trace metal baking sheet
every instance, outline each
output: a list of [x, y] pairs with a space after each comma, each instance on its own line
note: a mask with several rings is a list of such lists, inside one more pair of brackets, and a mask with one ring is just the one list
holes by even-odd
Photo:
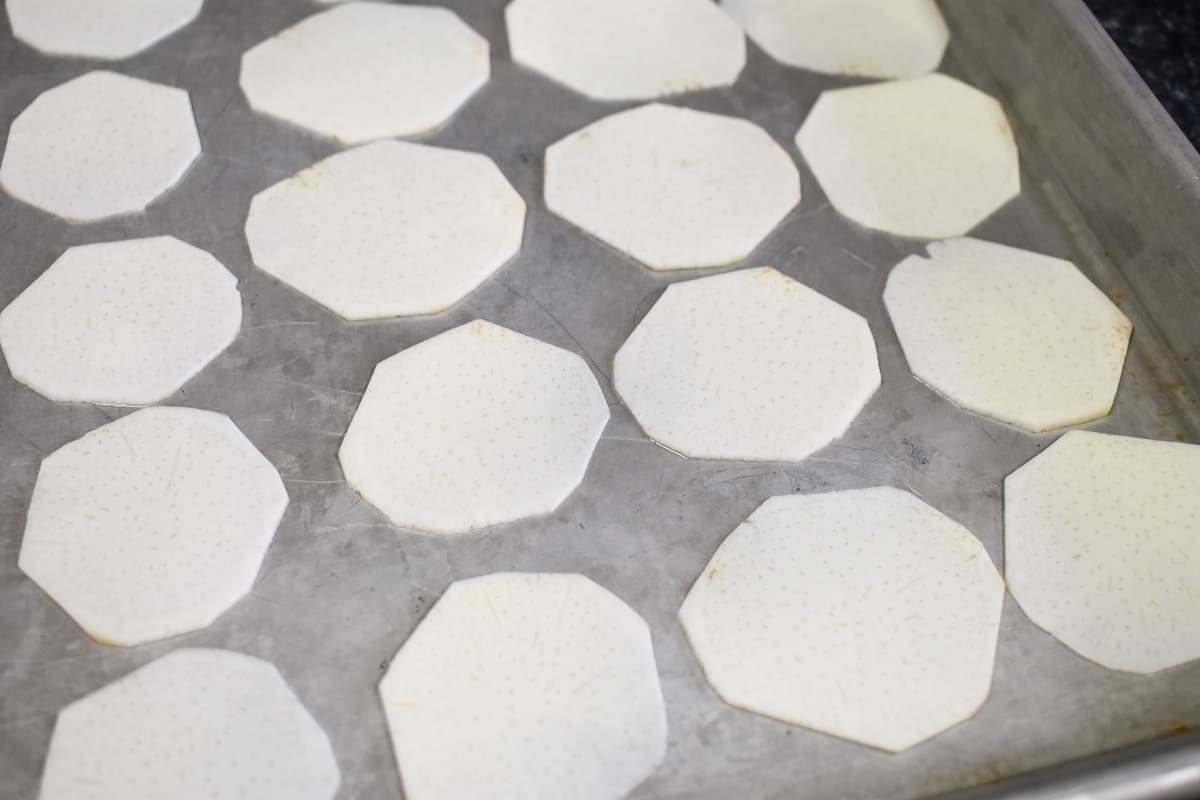
[[[180, 184], [139, 216], [72, 226], [6, 197], [0, 198], [0, 303], [7, 304], [70, 245], [168, 233], [213, 252], [239, 279], [245, 305], [244, 329], [232, 347], [169, 401], [227, 413], [283, 474], [292, 500], [253, 592], [206, 630], [133, 650], [94, 644], [16, 565], [28, 498], [42, 456], [128, 410], [51, 402], [0, 374], [0, 797], [34, 797], [57, 709], [162, 654], [189, 645], [226, 647], [275, 663], [331, 737], [343, 775], [339, 798], [400, 797], [401, 789], [374, 688], [390, 658], [451, 580], [501, 570], [579, 571], [631, 603], [651, 624], [669, 714], [671, 742], [665, 763], [634, 793], [636, 798], [909, 798], [953, 790], [1171, 735], [1200, 720], [1200, 662], [1147, 677], [1110, 672], [1080, 658], [1032, 625], [1010, 598], [1005, 605], [992, 697], [975, 718], [903, 754], [890, 755], [733, 709], [709, 689], [675, 619], [683, 595], [721, 539], [769, 495], [882, 485], [909, 488], [973, 530], [1001, 565], [1002, 479], [1057, 436], [1033, 436], [958, 410], [911, 377], [879, 298], [888, 269], [920, 244], [862, 230], [833, 213], [791, 140], [820, 90], [854, 83], [781, 67], [751, 45], [748, 67], [734, 88], [686, 95], [671, 102], [752, 119], [788, 148], [803, 172], [804, 201], [745, 263], [773, 265], [867, 317], [879, 345], [884, 386], [844, 438], [799, 465], [685, 460], [647, 441], [610, 387], [612, 354], [668, 283], [705, 273], [653, 275], [547, 212], [541, 198], [542, 151], [560, 136], [625, 106], [588, 101], [508, 62], [500, 0], [448, 0], [493, 46], [493, 80], [428, 142], [490, 154], [529, 203], [525, 245], [520, 255], [466, 300], [437, 317], [364, 323], [343, 323], [252, 266], [242, 228], [251, 195], [338, 149], [337, 145], [252, 112], [237, 87], [239, 53], [319, 7], [303, 0], [208, 0], [199, 20], [140, 56], [114, 65], [42, 56], [15, 41], [0, 21], [0, 139], [16, 114], [40, 92], [98, 66], [185, 88], [191, 93], [205, 152]], [[1113, 415], [1087, 428], [1156, 438], [1200, 441], [1200, 415], [1193, 394], [1200, 382], [1200, 238], [1197, 161], [1076, 0], [949, 0], [943, 5], [955, 34], [944, 68], [1003, 99], [1022, 145], [1024, 193], [975, 232], [980, 237], [1074, 259], [1135, 320], [1136, 333]], [[613, 417], [581, 487], [551, 516], [454, 539], [393, 529], [345, 484], [334, 455], [377, 360], [478, 316], [582, 354], [606, 389]], [[1164, 796], [1143, 779], [1159, 749], [1144, 757], [1106, 757], [1073, 769], [1144, 796]], [[1169, 745], [1176, 764], [1200, 753], [1196, 740], [1180, 735]], [[990, 798], [1007, 791], [1002, 783], [975, 790]]]

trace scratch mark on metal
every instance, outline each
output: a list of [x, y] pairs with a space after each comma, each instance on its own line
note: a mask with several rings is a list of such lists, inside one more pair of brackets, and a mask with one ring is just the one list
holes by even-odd
[[877, 272], [878, 268], [872, 264], [846, 248], [840, 248], [845, 254], [853, 260], [869, 269], [872, 272]]

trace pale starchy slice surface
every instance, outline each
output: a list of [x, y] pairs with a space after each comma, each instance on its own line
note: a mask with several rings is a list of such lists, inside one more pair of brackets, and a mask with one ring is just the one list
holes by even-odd
[[540, 72], [574, 90], [599, 100], [637, 100], [733, 84], [745, 64], [745, 40], [741, 29], [709, 0], [609, 0], [599, 3], [588, 0], [513, 0], [504, 11], [512, 60]]
[[1196, 570], [1200, 554], [1200, 446], [1072, 430], [1005, 480], [1005, 566], [1010, 589], [1029, 619], [1081, 655], [1105, 667], [1137, 673], [1156, 672], [1200, 657], [1200, 585]]
[[272, 665], [254, 657], [224, 650], [188, 648], [175, 651], [66, 706], [59, 712], [46, 760], [39, 798], [43, 800], [172, 800], [289, 798], [293, 800], [331, 800], [339, 784], [339, 771], [327, 736]]
[[650, 438], [690, 458], [799, 461], [843, 434], [881, 384], [876, 347], [867, 322], [859, 315], [773, 269], [764, 267], [670, 285], [615, 356], [613, 377], [616, 390]]
[[105, 644], [130, 646], [204, 628], [249, 591], [289, 499], [278, 473], [224, 414], [187, 408], [158, 407], [143, 409], [96, 429], [44, 458], [34, 487], [18, 561], [20, 569], [41, 587], [92, 637]]
[[151, 405], [172, 394], [235, 340], [240, 327], [242, 308], [236, 279], [209, 253], [166, 236], [71, 247], [0, 313], [0, 346], [13, 377], [55, 401], [127, 405]]
[[434, 533], [457, 533], [554, 511], [580, 483], [609, 415], [606, 399], [586, 363], [580, 356], [479, 319], [402, 351], [377, 365], [338, 454], [349, 484], [397, 525]]
[[995, 99], [951, 77], [935, 74], [919, 78], [826, 91], [819, 98], [796, 137], [796, 143], [835, 209], [860, 225], [904, 236], [937, 239], [962, 236], [1021, 192], [1018, 149], [1003, 108]]
[[489, 43], [447, 8], [376, 2], [347, 2], [307, 18], [247, 51], [241, 61], [240, 85], [252, 108], [344, 143], [358, 143], [381, 138], [424, 134], [441, 125], [487, 81], [490, 74]]
[[989, 695], [1005, 586], [983, 546], [968, 530], [908, 493], [888, 487], [769, 499], [723, 542], [686, 597], [678, 616], [711, 685], [724, 700], [740, 708], [888, 751], [905, 750], [974, 715]]
[[7, 0], [6, 8], [13, 35], [31, 46], [48, 54], [114, 60], [127, 58], [143, 50], [194, 20], [201, 10], [203, 0]]
[[959, 239], [930, 244], [927, 257], [913, 255], [898, 265], [889, 276], [883, 298], [914, 376], [966, 409], [1035, 432], [1091, 421], [1109, 414], [1119, 384], [1133, 323], [1069, 261], [974, 239]]
[[548, 209], [651, 268], [661, 270], [722, 266], [744, 259], [801, 200], [799, 174], [789, 155], [764, 130], [745, 120], [668, 105], [651, 104], [603, 118], [555, 143], [546, 151], [544, 191]]
[[521, 249], [526, 205], [492, 161], [485, 155], [386, 140], [334, 155], [261, 192], [252, 199], [245, 232], [256, 265], [348, 320], [440, 312], [464, 297]]
[[752, 40], [776, 60], [788, 65], [825, 73], [876, 78], [906, 78], [926, 74], [938, 68], [950, 37], [946, 24], [933, 0], [721, 0], [720, 7], [743, 27]]
[[94, 71], [43, 92], [12, 122], [0, 171], [0, 188], [18, 199], [75, 223], [142, 211], [149, 203], [177, 183], [202, 150], [186, 91], [106, 71]]
[[582, 575], [499, 573], [453, 583], [396, 655], [379, 687], [406, 796], [412, 800], [470, 800], [483, 797], [607, 800], [623, 797], [654, 770], [665, 754], [667, 722], [647, 623], [619, 599]]

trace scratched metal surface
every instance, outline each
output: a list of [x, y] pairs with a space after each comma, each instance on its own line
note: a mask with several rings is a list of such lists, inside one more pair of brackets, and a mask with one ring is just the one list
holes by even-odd
[[[1082, 660], [1031, 625], [1011, 599], [1006, 603], [992, 697], [975, 718], [904, 754], [889, 755], [729, 708], [708, 688], [674, 617], [681, 598], [721, 539], [769, 495], [882, 485], [907, 487], [970, 528], [1001, 563], [1002, 479], [1056, 437], [1028, 435], [958, 410], [911, 378], [880, 301], [887, 270], [920, 245], [858, 228], [835, 215], [803, 163], [804, 200], [745, 264], [771, 264], [866, 316], [879, 345], [884, 385], [844, 438], [799, 465], [687, 461], [648, 442], [610, 388], [610, 358], [667, 283], [697, 275], [650, 273], [546, 212], [541, 197], [541, 152], [558, 137], [624, 106], [589, 101], [508, 63], [500, 0], [451, 0], [450, 4], [493, 44], [493, 80], [428, 142], [490, 154], [529, 204], [525, 246], [520, 255], [457, 307], [429, 318], [348, 324], [253, 268], [241, 228], [252, 195], [339, 147], [251, 111], [237, 88], [238, 56], [246, 48], [316, 10], [304, 0], [208, 0], [199, 21], [115, 69], [190, 91], [205, 152], [181, 183], [140, 215], [89, 225], [72, 226], [0, 196], [0, 303], [8, 303], [71, 244], [169, 233], [212, 252], [239, 278], [246, 312], [238, 341], [168, 402], [226, 412], [283, 474], [292, 500], [253, 591], [206, 631], [127, 650], [96, 645], [15, 566], [28, 499], [41, 456], [128, 410], [52, 403], [0, 373], [0, 797], [34, 796], [57, 708], [175, 648], [191, 645], [224, 647], [260, 656], [276, 664], [331, 737], [343, 775], [339, 798], [399, 797], [401, 790], [374, 688], [387, 662], [451, 580], [499, 570], [579, 571], [632, 604], [651, 624], [669, 714], [670, 744], [666, 762], [635, 793], [636, 798], [729, 797], [913, 797], [953, 789], [1163, 735], [1175, 726], [1200, 722], [1200, 663], [1145, 678], [1111, 672]], [[443, 539], [395, 529], [346, 486], [335, 453], [376, 361], [478, 316], [580, 353], [590, 362], [612, 405], [612, 419], [582, 485], [555, 514], [468, 536]], [[1200, 429], [1184, 395], [1193, 380], [1141, 300], [1153, 293], [1153, 273], [1123, 274], [1040, 152], [1035, 125], [1010, 107], [1025, 153], [1025, 194], [979, 227], [980, 237], [1073, 258], [1134, 318], [1137, 330], [1114, 414], [1088, 428], [1158, 438], [1195, 440]], [[850, 83], [780, 67], [751, 46], [748, 68], [733, 88], [683, 96], [674, 103], [751, 118], [799, 159], [791, 139], [820, 90]], [[99, 65], [44, 56], [16, 42], [0, 20], [0, 135], [38, 93]], [[1009, 77], [966, 45], [979, 4], [953, 0], [946, 6], [957, 34], [944, 69], [998, 92]]]

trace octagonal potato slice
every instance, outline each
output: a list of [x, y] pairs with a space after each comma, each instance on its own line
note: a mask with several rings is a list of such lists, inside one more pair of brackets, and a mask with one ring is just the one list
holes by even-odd
[[71, 247], [0, 314], [0, 344], [13, 377], [55, 401], [148, 406], [173, 394], [232, 342], [240, 329], [242, 307], [236, 278], [208, 253], [169, 236]]
[[209, 649], [179, 649], [66, 706], [58, 714], [43, 773], [40, 800], [128, 800], [132, 798], [289, 798], [293, 800], [330, 800], [336, 792], [340, 775], [328, 738], [273, 666], [257, 658], [228, 651]]
[[946, 75], [935, 74], [919, 78], [823, 92], [797, 135], [796, 143], [835, 209], [860, 225], [904, 236], [937, 239], [962, 236], [1021, 192], [1017, 145], [1001, 105], [991, 97]]
[[880, 385], [877, 351], [868, 324], [862, 317], [773, 269], [763, 267], [671, 285], [615, 355], [613, 377], [616, 390], [650, 438], [684, 455], [697, 458], [799, 461], [842, 435]]
[[1200, 446], [1072, 430], [1005, 480], [1005, 572], [1013, 595], [1031, 620], [1082, 656], [1110, 669], [1139, 673], [1156, 672], [1200, 657], [1200, 587], [1196, 569], [1200, 554]]
[[652, 4], [635, 0], [608, 0], [600, 4], [589, 0], [512, 0], [505, 12], [510, 51], [515, 62], [540, 72], [578, 92], [600, 100], [637, 100], [733, 84], [745, 63], [745, 40], [740, 28], [709, 0], [655, 0]]
[[143, 409], [101, 427], [58, 449], [43, 460], [33, 492], [18, 561], [20, 569], [40, 586], [94, 639], [106, 644], [131, 646], [204, 628], [240, 599], [251, 587], [289, 499], [278, 473], [224, 414], [187, 408], [158, 407]]
[[914, 376], [964, 408], [1036, 433], [1101, 418], [1111, 412], [1133, 326], [1123, 313], [1069, 261], [973, 239], [960, 239], [930, 244], [927, 257], [912, 255], [891, 271], [883, 298]]
[[424, 134], [440, 126], [488, 80], [490, 73], [489, 44], [451, 11], [442, 7], [373, 2], [348, 2], [311, 16], [247, 51], [242, 58], [240, 84], [252, 108], [344, 143], [358, 143], [381, 138]]
[[18, 199], [75, 223], [138, 212], [179, 181], [202, 149], [186, 91], [105, 71], [94, 71], [43, 92], [13, 121], [0, 169], [0, 187]]
[[191, 22], [199, 14], [203, 0], [120, 0], [116, 2], [101, 0], [7, 0], [6, 8], [14, 37], [48, 54], [114, 60], [128, 58]]
[[746, 120], [660, 104], [651, 104], [604, 118], [556, 142], [546, 152], [544, 189], [547, 208], [654, 270], [723, 266], [744, 259], [801, 200], [799, 174], [787, 153], [764, 131]]
[[501, 573], [455, 582], [443, 595], [396, 655], [379, 687], [406, 796], [412, 800], [496, 797], [595, 800], [613, 800], [622, 797], [649, 775], [665, 754], [667, 724], [649, 631], [644, 621], [619, 599], [582, 575]]
[[688, 594], [678, 616], [709, 681], [725, 701], [740, 708], [888, 751], [905, 750], [974, 715], [989, 694], [1005, 587], [982, 544], [965, 528], [906, 492], [888, 487], [769, 499], [723, 542]]
[[329, 157], [256, 195], [252, 201], [245, 232], [256, 265], [348, 320], [440, 312], [461, 299], [520, 251], [526, 205], [492, 161], [484, 155], [387, 140]]
[[721, 8], [740, 24], [751, 38], [771, 56], [782, 63], [823, 73], [878, 78], [907, 78], [929, 73], [938, 67], [949, 40], [949, 31], [933, 0], [721, 0]]
[[609, 415], [606, 399], [582, 357], [479, 319], [420, 343], [378, 364], [340, 449], [339, 456], [349, 484], [398, 525], [434, 533], [456, 533], [553, 511], [580, 483]]

